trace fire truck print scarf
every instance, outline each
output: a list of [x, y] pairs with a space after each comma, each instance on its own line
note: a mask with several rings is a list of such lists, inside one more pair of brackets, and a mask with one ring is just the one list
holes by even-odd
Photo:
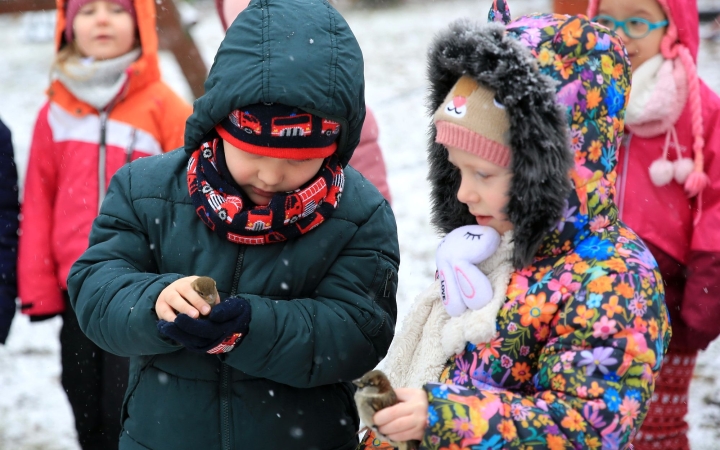
[[222, 150], [222, 141], [216, 138], [205, 142], [191, 156], [188, 163], [187, 178], [188, 188], [198, 216], [208, 227], [223, 238], [237, 244], [258, 245], [285, 241], [309, 232], [333, 214], [339, 203], [344, 184], [344, 173], [338, 157], [334, 154], [327, 158], [317, 176], [300, 188], [290, 192], [275, 194], [267, 206], [255, 206], [242, 190], [235, 187], [223, 177], [218, 168], [217, 153]]

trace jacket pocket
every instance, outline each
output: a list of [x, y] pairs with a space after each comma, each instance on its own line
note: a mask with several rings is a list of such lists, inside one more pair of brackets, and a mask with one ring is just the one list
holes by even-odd
[[[398, 274], [394, 265], [389, 261], [381, 257], [379, 257], [374, 276], [370, 286], [370, 294], [372, 297], [372, 316], [363, 327], [363, 331], [371, 337], [379, 337], [382, 342], [387, 341], [387, 347], [392, 339], [394, 332], [394, 328], [397, 315], [396, 295], [398, 283]], [[384, 350], [378, 352], [384, 355], [387, 349], [383, 342]], [[376, 346], [381, 343], [376, 342]]]
[[121, 410], [121, 429], [124, 429], [124, 423], [128, 416], [128, 404], [130, 399], [140, 382], [143, 373], [148, 366], [154, 362], [156, 355], [152, 356], [143, 356], [131, 359], [130, 375], [126, 392], [123, 399]]

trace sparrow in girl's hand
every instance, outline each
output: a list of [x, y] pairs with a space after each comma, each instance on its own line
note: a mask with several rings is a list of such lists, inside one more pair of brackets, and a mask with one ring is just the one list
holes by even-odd
[[373, 417], [376, 412], [387, 407], [397, 404], [399, 401], [394, 390], [385, 374], [379, 370], [374, 370], [366, 373], [363, 377], [352, 381], [358, 388], [354, 396], [360, 419], [367, 429], [372, 430], [377, 438], [390, 444], [402, 450], [413, 450], [419, 448], [419, 441], [393, 442], [379, 432], [373, 421]]
[[[212, 307], [218, 303], [219, 303], [219, 294], [217, 290], [215, 280], [206, 276], [201, 276], [192, 281], [191, 286], [198, 294], [204, 300]], [[208, 315], [200, 317], [205, 317]]]

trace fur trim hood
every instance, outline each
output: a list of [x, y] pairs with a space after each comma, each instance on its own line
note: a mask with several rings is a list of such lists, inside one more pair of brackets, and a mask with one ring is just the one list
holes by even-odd
[[[505, 106], [510, 122], [511, 169], [513, 173], [506, 214], [514, 226], [515, 247], [512, 264], [517, 268], [525, 267], [535, 259], [567, 252], [588, 234], [594, 217], [602, 215], [602, 220], [617, 221], [617, 211], [612, 199], [615, 178], [616, 150], [621, 141], [625, 105], [630, 85], [628, 61], [620, 40], [605, 29], [592, 24], [584, 18], [555, 15], [532, 15], [509, 22], [509, 12], [504, 2], [497, 0], [489, 19], [497, 23], [477, 24], [464, 20], [457, 21], [435, 39], [429, 54], [429, 111], [433, 115], [461, 75], [467, 75], [496, 92], [496, 99]], [[435, 142], [436, 128], [431, 122], [428, 156], [433, 224], [443, 235], [460, 226], [475, 223], [475, 219], [456, 196], [460, 183], [459, 172], [447, 161], [447, 148]]]

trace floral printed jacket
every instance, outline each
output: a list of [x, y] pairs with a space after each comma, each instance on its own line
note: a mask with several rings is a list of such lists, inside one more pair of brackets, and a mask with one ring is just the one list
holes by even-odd
[[558, 101], [567, 106], [575, 165], [572, 176], [575, 186], [558, 227], [546, 238], [533, 264], [515, 272], [507, 292], [507, 301], [498, 316], [498, 334], [489, 342], [468, 344], [465, 351], [450, 360], [438, 383], [425, 385], [430, 400], [429, 425], [422, 446], [429, 449], [465, 449], [538, 448], [613, 449], [626, 447], [643, 419], [670, 336], [662, 283], [653, 257], [635, 233], [618, 220], [614, 199], [615, 154], [623, 129], [624, 105], [629, 89], [627, 66], [619, 39], [578, 18], [559, 16], [534, 16], [520, 19], [508, 25], [507, 32], [532, 50], [542, 73], [558, 80]]
[[[618, 211], [613, 201], [616, 163], [615, 153], [622, 136], [625, 103], [629, 93], [629, 70], [624, 48], [616, 36], [580, 17], [538, 15], [521, 18], [507, 25], [505, 37], [518, 40], [535, 58], [539, 72], [556, 80], [557, 102], [566, 109], [575, 164], [570, 174], [574, 184], [557, 227], [545, 234], [532, 262], [514, 272], [507, 293], [507, 299], [497, 318], [497, 335], [488, 342], [468, 343], [464, 351], [450, 359], [438, 382], [425, 384], [429, 400], [428, 424], [421, 448], [436, 450], [545, 449], [626, 449], [644, 417], [671, 334], [662, 283], [655, 260], [639, 237], [618, 219]], [[450, 72], [463, 70], [481, 80], [484, 74], [473, 74], [472, 60], [457, 49], [476, 48], [480, 28], [468, 24], [437, 40], [430, 54], [443, 55], [436, 60]], [[515, 171], [510, 197], [532, 198], [533, 192], [511, 192], [533, 175]], [[445, 203], [435, 198], [434, 208], [449, 208], [454, 199], [449, 191]], [[431, 82], [448, 74], [431, 68]], [[370, 438], [366, 440], [365, 448], [374, 448]], [[448, 91], [432, 94], [442, 99]], [[512, 200], [508, 216], [512, 219]]]

